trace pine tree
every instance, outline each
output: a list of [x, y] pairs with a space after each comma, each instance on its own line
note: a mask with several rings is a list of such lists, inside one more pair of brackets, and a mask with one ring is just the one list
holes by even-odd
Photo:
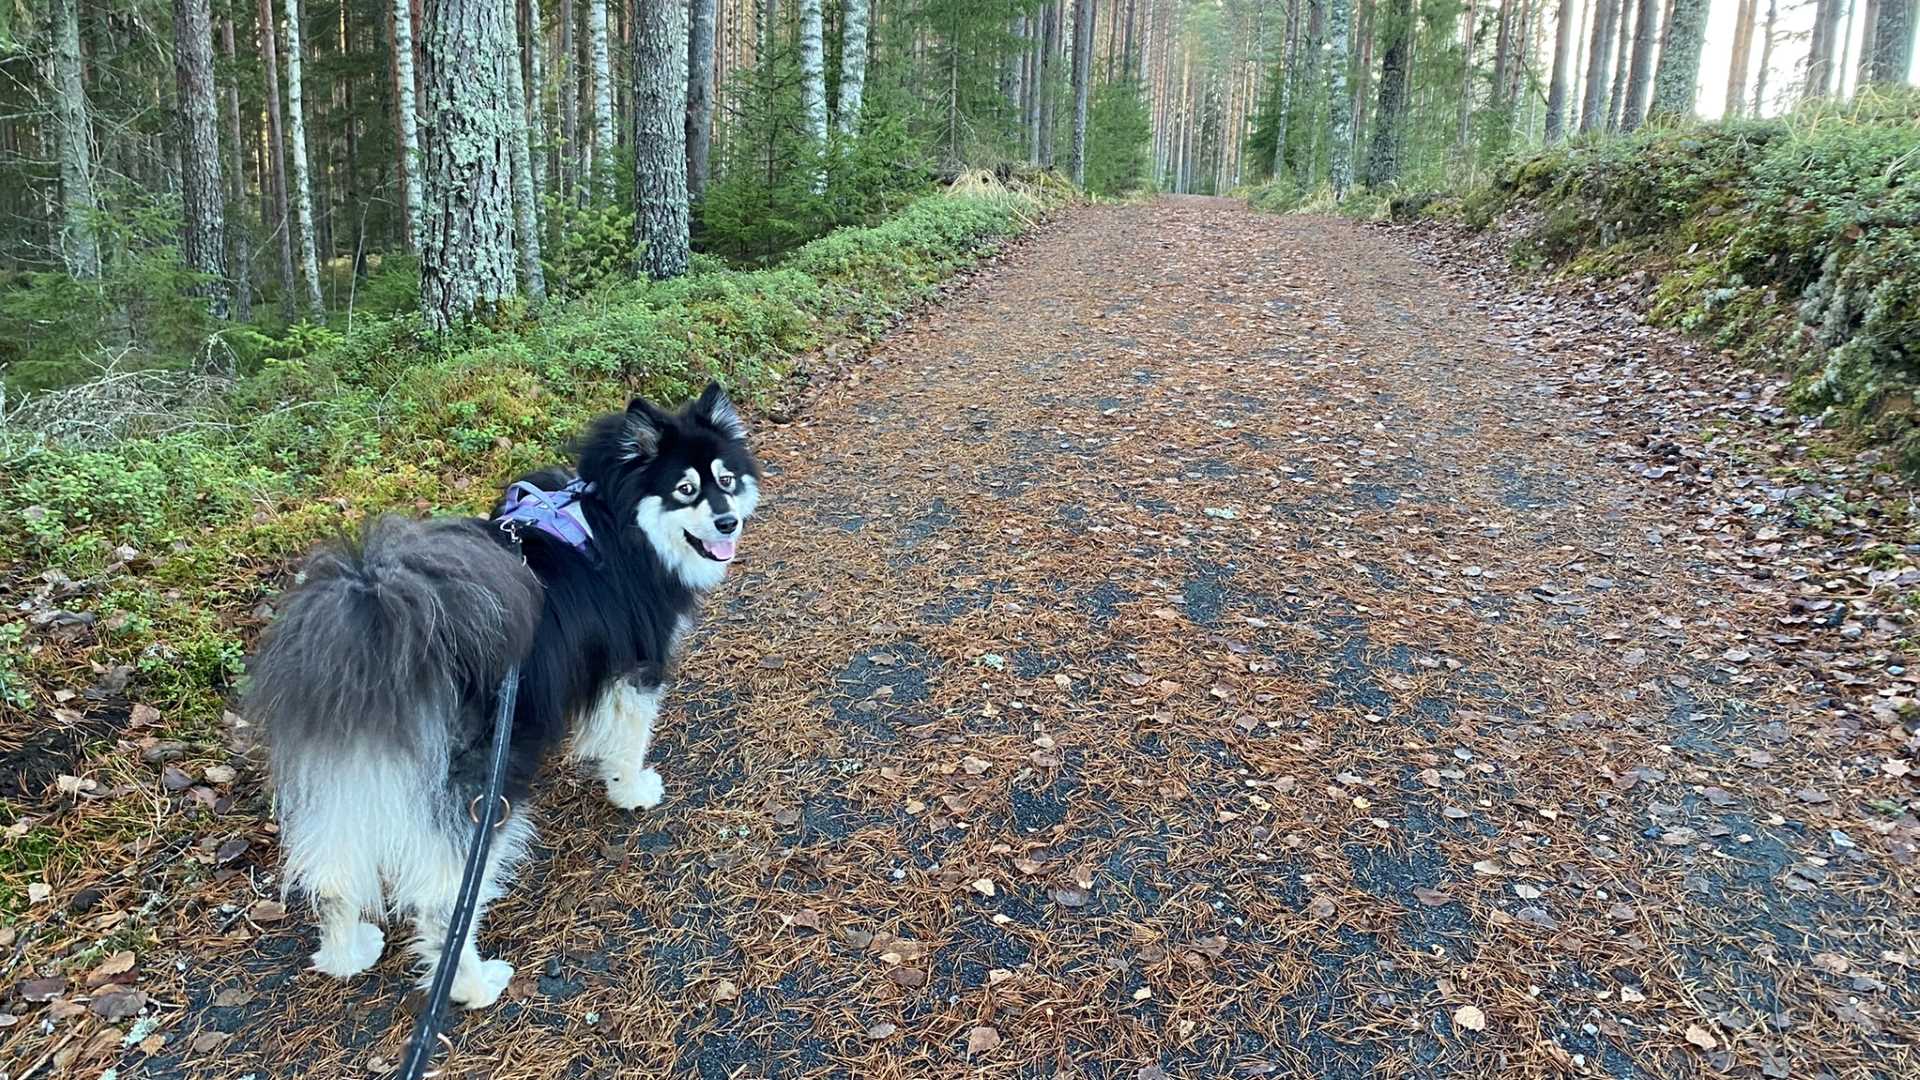
[[175, 65], [182, 134], [182, 168], [181, 185], [184, 216], [181, 247], [188, 267], [204, 277], [210, 311], [217, 320], [228, 317], [228, 284], [226, 280], [225, 202], [221, 172], [222, 156], [213, 76], [212, 23], [208, 0], [174, 0]]
[[1085, 185], [1087, 118], [1091, 78], [1090, 71], [1093, 60], [1093, 28], [1095, 5], [1093, 0], [1076, 0], [1074, 19], [1074, 49], [1072, 75], [1072, 89], [1074, 97], [1074, 107], [1070, 164], [1074, 184]]
[[512, 118], [520, 103], [511, 96], [507, 66], [512, 60], [513, 29], [501, 0], [429, 0], [425, 57], [428, 113], [423, 150], [424, 228], [421, 240], [421, 309], [428, 327], [441, 330], [487, 311], [515, 295], [511, 145], [517, 125]]
[[1388, 46], [1382, 57], [1379, 102], [1368, 160], [1366, 181], [1369, 188], [1380, 188], [1396, 180], [1400, 173], [1409, 82], [1413, 13], [1412, 0], [1392, 0], [1386, 27]]
[[641, 249], [642, 270], [657, 280], [685, 274], [689, 259], [689, 221], [687, 192], [685, 106], [687, 87], [685, 8], [679, 0], [640, 0], [634, 72], [635, 130], [634, 148], [635, 238]]
[[1622, 130], [1631, 131], [1637, 128], [1645, 118], [1653, 81], [1653, 61], [1659, 30], [1660, 0], [1639, 0], [1634, 41], [1626, 99], [1624, 104], [1620, 126]]
[[1614, 44], [1615, 26], [1623, 0], [1596, 0], [1596, 8], [1589, 48], [1585, 90], [1578, 131], [1587, 133], [1604, 127], [1608, 108], [1607, 99], [1609, 60]]
[[1574, 64], [1570, 52], [1578, 47], [1573, 30], [1574, 17], [1577, 10], [1577, 0], [1560, 0], [1557, 21], [1554, 60], [1547, 109], [1545, 140], [1550, 145], [1559, 142], [1565, 134], [1570, 72]]
[[287, 97], [293, 202], [297, 224], [297, 242], [306, 291], [307, 310], [316, 321], [325, 317], [317, 261], [313, 207], [302, 85], [303, 35], [299, 0], [285, 0], [287, 44]]
[[842, 133], [850, 137], [857, 131], [864, 94], [868, 56], [869, 16], [869, 0], [846, 0], [842, 20], [842, 57], [839, 96], [838, 126]]
[[1664, 40], [1654, 81], [1653, 100], [1649, 114], [1666, 117], [1687, 117], [1692, 115], [1696, 98], [1700, 63], [1705, 37], [1709, 0], [1674, 0], [1668, 32]]
[[1777, 22], [1778, 6], [1777, 0], [1768, 0], [1768, 10], [1762, 33], [1762, 49], [1751, 108], [1756, 115], [1760, 114], [1765, 103], [1769, 74], [1771, 68]]
[[53, 83], [54, 128], [60, 156], [60, 193], [61, 202], [60, 251], [71, 276], [85, 281], [101, 276], [101, 257], [94, 223], [99, 207], [94, 185], [93, 146], [89, 108], [83, 80], [77, 0], [52, 0], [52, 39], [51, 64]]
[[1920, 0], [1880, 0], [1874, 24], [1873, 47], [1868, 65], [1870, 83], [1883, 86], [1899, 85], [1907, 81], [1911, 72], [1916, 20], [1916, 7], [1920, 5]]
[[716, 32], [716, 0], [690, 0], [687, 58], [687, 98], [685, 128], [686, 156], [686, 184], [689, 198], [696, 202], [702, 197], [708, 180], [713, 126]]
[[1344, 199], [1352, 184], [1353, 147], [1352, 112], [1345, 106], [1353, 0], [1329, 0], [1328, 29], [1330, 47], [1327, 60], [1329, 113], [1329, 181], [1336, 199]]

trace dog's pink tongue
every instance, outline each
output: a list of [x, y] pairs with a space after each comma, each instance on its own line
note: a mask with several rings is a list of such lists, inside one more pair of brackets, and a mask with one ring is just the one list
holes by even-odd
[[737, 542], [732, 540], [715, 540], [706, 542], [707, 549], [712, 556], [720, 560], [730, 560], [735, 556]]

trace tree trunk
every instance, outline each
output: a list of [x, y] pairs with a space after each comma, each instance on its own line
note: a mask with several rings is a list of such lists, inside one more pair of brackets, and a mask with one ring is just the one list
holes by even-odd
[[1072, 73], [1072, 89], [1074, 97], [1074, 108], [1070, 165], [1073, 182], [1077, 185], [1085, 185], [1087, 118], [1091, 78], [1090, 69], [1093, 61], [1094, 23], [1096, 5], [1093, 0], [1076, 0], [1074, 19], [1074, 49]]
[[502, 7], [502, 17], [512, 36], [513, 46], [506, 59], [505, 68], [508, 95], [505, 110], [512, 128], [509, 152], [516, 228], [525, 293], [530, 301], [538, 303], [546, 299], [537, 198], [531, 163], [535, 150], [530, 140], [520, 56], [516, 0], [493, 0]]
[[1475, 76], [1474, 54], [1477, 8], [1475, 0], [1467, 0], [1464, 12], [1464, 32], [1462, 46], [1462, 73], [1458, 94], [1458, 112], [1456, 150], [1462, 159], [1466, 158], [1471, 148], [1473, 101], [1473, 84]]
[[1591, 38], [1585, 89], [1579, 131], [1587, 133], [1604, 127], [1608, 108], [1607, 100], [1609, 61], [1614, 45], [1616, 26], [1622, 0], [1598, 0]]
[[1653, 83], [1654, 58], [1659, 32], [1660, 0], [1639, 0], [1635, 34], [1627, 93], [1620, 126], [1625, 131], [1635, 130], [1645, 118], [1647, 106]]
[[828, 133], [828, 117], [825, 86], [824, 36], [822, 0], [799, 0], [799, 40], [802, 83], [802, 110], [807, 132], [818, 148], [824, 147]]
[[713, 127], [716, 27], [716, 0], [690, 0], [687, 58], [687, 101], [685, 113], [686, 183], [689, 199], [698, 202], [707, 186]]
[[91, 127], [83, 76], [77, 0], [52, 0], [52, 86], [53, 125], [60, 156], [61, 233], [59, 249], [69, 273], [77, 279], [94, 280], [101, 275], [101, 259], [94, 221], [99, 209], [93, 178]]
[[233, 317], [243, 323], [251, 318], [251, 265], [246, 233], [240, 224], [246, 199], [245, 163], [244, 158], [245, 135], [240, 120], [237, 53], [234, 20], [227, 16], [221, 23], [222, 50], [230, 72], [234, 73], [234, 80], [227, 85], [225, 116], [228, 137], [222, 144], [226, 166], [225, 207], [225, 231], [227, 246], [227, 268], [232, 281]]
[[1756, 0], [1737, 0], [1735, 20], [1733, 29], [1734, 39], [1731, 47], [1723, 118], [1739, 117], [1744, 108], [1744, 93], [1747, 77], [1752, 29]]
[[402, 141], [399, 153], [409, 234], [417, 247], [422, 225], [422, 201], [419, 178], [420, 148], [418, 125], [419, 103], [415, 91], [416, 83], [414, 67], [414, 31], [410, 0], [393, 0], [394, 45], [397, 74], [395, 109], [399, 118], [399, 134]]
[[1752, 101], [1752, 113], [1757, 116], [1762, 115], [1773, 53], [1777, 15], [1777, 0], [1768, 0], [1767, 15], [1763, 31], [1761, 56], [1757, 72], [1754, 95]]
[[213, 75], [212, 23], [208, 0], [174, 0], [175, 67], [183, 144], [181, 187], [184, 216], [181, 248], [188, 268], [206, 278], [203, 290], [214, 318], [224, 320], [228, 313], [228, 283], [226, 279], [225, 205], [221, 173], [222, 152], [218, 128], [218, 110]]
[[1283, 174], [1288, 157], [1288, 144], [1292, 126], [1292, 92], [1294, 88], [1299, 40], [1299, 18], [1300, 0], [1288, 0], [1285, 12], [1281, 65], [1279, 75], [1280, 80], [1276, 138], [1271, 172], [1277, 178]]
[[1329, 47], [1327, 60], [1328, 74], [1330, 183], [1336, 199], [1344, 199], [1352, 184], [1353, 135], [1350, 109], [1346, 107], [1350, 27], [1353, 0], [1329, 0], [1328, 27]]
[[558, 36], [556, 52], [560, 81], [556, 89], [562, 147], [556, 155], [556, 167], [563, 196], [577, 201], [583, 196], [586, 185], [582, 167], [585, 149], [581, 136], [579, 109], [581, 93], [579, 50], [576, 34], [578, 15], [575, 0], [560, 0], [557, 16]]
[[1122, 82], [1129, 82], [1133, 81], [1134, 71], [1135, 19], [1137, 0], [1127, 0], [1122, 49]]
[[1835, 66], [1834, 57], [1836, 49], [1842, 0], [1818, 0], [1815, 10], [1805, 81], [1802, 92], [1802, 100], [1813, 100], [1825, 97], [1830, 93]]
[[1683, 118], [1692, 116], [1697, 93], [1701, 55], [1705, 37], [1709, 0], [1674, 0], [1671, 22], [1662, 48], [1654, 81], [1652, 114], [1669, 118]]
[[1560, 141], [1565, 134], [1569, 75], [1572, 64], [1570, 52], [1576, 46], [1573, 25], [1578, 0], [1560, 0], [1557, 19], [1554, 60], [1549, 93], [1545, 133], [1546, 142], [1551, 145]]
[[1873, 31], [1873, 47], [1868, 65], [1870, 84], [1878, 86], [1895, 86], [1907, 82], [1912, 65], [1917, 0], [1879, 0]]
[[325, 314], [318, 269], [302, 87], [302, 32], [299, 0], [285, 0], [287, 20], [287, 90], [290, 145], [292, 160], [293, 201], [298, 227], [297, 240], [305, 282], [307, 309], [316, 322], [323, 319]]
[[[867, 63], [870, 13], [869, 0], [846, 0], [842, 20], [842, 47], [838, 126], [843, 135], [851, 138], [858, 132], [860, 111], [863, 103]], [[1020, 95], [1026, 93], [1022, 79]]]
[[1371, 188], [1382, 187], [1396, 180], [1400, 172], [1404, 114], [1408, 100], [1409, 68], [1413, 15], [1412, 0], [1391, 0], [1386, 30], [1388, 44], [1382, 58], [1379, 101], [1367, 166], [1366, 183]]
[[1053, 137], [1055, 124], [1054, 67], [1060, 32], [1061, 0], [1055, 0], [1045, 6], [1043, 13], [1044, 26], [1041, 56], [1039, 127], [1039, 166], [1050, 169], [1054, 163]]
[[1613, 72], [1608, 99], [1606, 126], [1609, 131], [1619, 131], [1627, 93], [1628, 75], [1633, 48], [1634, 34], [1633, 19], [1636, 7], [1635, 0], [1619, 0], [1619, 20], [1616, 34], [1617, 46], [1613, 60]]
[[1855, 67], [1855, 88], [1865, 88], [1873, 82], [1872, 59], [1876, 46], [1876, 36], [1879, 17], [1880, 0], [1865, 0], [1862, 16], [1862, 30], [1859, 53]]
[[283, 317], [291, 321], [295, 309], [297, 285], [293, 256], [293, 228], [290, 212], [279, 68], [277, 61], [277, 30], [270, 0], [258, 0], [258, 28], [266, 80], [265, 94], [270, 152], [272, 218], [269, 222], [276, 232], [281, 282], [281, 305]]
[[1845, 6], [1844, 24], [1838, 38], [1838, 59], [1832, 70], [1832, 92], [1837, 96], [1844, 98], [1846, 93], [1846, 74], [1850, 61], [1857, 59], [1850, 56], [1850, 52], [1853, 36], [1856, 7], [1854, 0], [1842, 0]]
[[1322, 79], [1321, 59], [1326, 31], [1325, 0], [1308, 0], [1308, 13], [1299, 96], [1305, 98], [1307, 105], [1303, 126], [1307, 144], [1294, 155], [1294, 172], [1302, 188], [1312, 187], [1315, 162], [1314, 150], [1318, 133], [1315, 126], [1314, 103]]
[[591, 57], [593, 141], [583, 148], [584, 169], [597, 199], [605, 200], [611, 197], [610, 171], [616, 145], [614, 97], [611, 81], [607, 0], [588, 0], [588, 41]]
[[685, 274], [689, 258], [686, 129], [684, 119], [687, 74], [685, 49], [678, 46], [686, 40], [685, 9], [680, 0], [641, 0], [634, 69], [635, 134], [634, 139], [635, 240], [641, 247], [642, 270], [656, 280]]
[[508, 66], [512, 61], [513, 27], [500, 0], [430, 0], [426, 22], [427, 121], [423, 143], [424, 225], [421, 241], [421, 303], [427, 326], [438, 331], [490, 310], [515, 294], [515, 257], [511, 158], [518, 101], [512, 98]]
[[529, 84], [526, 88], [525, 109], [530, 151], [530, 167], [536, 223], [543, 238], [545, 223], [545, 200], [548, 190], [547, 163], [550, 146], [544, 103], [544, 94], [546, 83], [542, 9], [540, 0], [527, 0], [527, 16], [526, 55]]

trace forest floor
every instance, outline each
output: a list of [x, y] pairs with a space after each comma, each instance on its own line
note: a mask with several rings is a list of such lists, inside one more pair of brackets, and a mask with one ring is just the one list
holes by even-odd
[[[1224, 199], [1076, 209], [881, 343], [790, 423], [758, 430], [768, 498], [687, 662], [657, 752], [669, 799], [656, 813], [618, 813], [584, 777], [561, 773], [538, 811], [545, 847], [485, 930], [484, 948], [520, 969], [502, 1004], [457, 1022], [450, 1076], [645, 1076], [1526, 1077], [1535, 1076], [1920, 1076], [1920, 900], [1903, 626], [1875, 600], [1907, 587], [1898, 491], [1872, 465], [1792, 426], [1766, 377], [1727, 370], [1593, 299], [1516, 290], [1446, 236], [1255, 213]], [[107, 956], [92, 1000], [142, 993], [144, 1020], [111, 1006], [64, 1028], [8, 987], [17, 1080], [86, 1065], [77, 1048], [124, 1045], [118, 1076], [376, 1076], [397, 1058], [416, 996], [397, 956], [344, 987], [303, 969], [314, 941], [303, 911], [279, 911], [257, 782], [229, 815], [173, 848], [198, 876], [150, 874], [143, 918], [161, 929], [133, 967]], [[79, 978], [39, 997], [86, 1001]]]

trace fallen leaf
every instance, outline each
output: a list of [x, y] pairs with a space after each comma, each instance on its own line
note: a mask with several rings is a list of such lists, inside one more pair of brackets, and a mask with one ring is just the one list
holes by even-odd
[[1331, 919], [1334, 915], [1336, 909], [1334, 901], [1329, 897], [1322, 894], [1314, 897], [1307, 906], [1307, 912], [1315, 918], [1323, 921]]
[[237, 776], [236, 770], [229, 766], [217, 765], [206, 768], [203, 775], [206, 782], [213, 784], [224, 784], [232, 782]]
[[146, 1006], [148, 999], [144, 992], [133, 989], [114, 990], [94, 997], [88, 1008], [92, 1013], [110, 1022], [124, 1020], [139, 1014]]
[[896, 1025], [890, 1022], [882, 1021], [871, 1026], [864, 1032], [866, 1039], [878, 1041], [889, 1037], [897, 1031]]
[[277, 901], [269, 900], [262, 900], [255, 903], [250, 910], [248, 916], [253, 921], [259, 923], [267, 923], [276, 922], [286, 917], [287, 911], [285, 905]]
[[983, 1025], [972, 1028], [968, 1035], [966, 1053], [971, 1057], [991, 1050], [1000, 1044], [1001, 1038], [996, 1029], [990, 1026]]
[[1453, 902], [1453, 898], [1449, 894], [1424, 886], [1415, 886], [1412, 891], [1418, 901], [1423, 905], [1429, 907], [1436, 907], [1445, 905]]
[[242, 987], [235, 987], [224, 988], [215, 995], [212, 1004], [217, 1007], [243, 1007], [250, 1004], [255, 1000], [257, 995], [253, 992]]
[[1469, 1004], [1458, 1007], [1455, 1011], [1452, 1018], [1455, 1026], [1472, 1031], [1483, 1031], [1486, 1026], [1486, 1017], [1481, 1009]]
[[65, 993], [68, 987], [68, 981], [62, 976], [27, 980], [19, 984], [18, 991], [21, 997], [29, 1003], [45, 1003]]
[[121, 951], [111, 955], [88, 974], [86, 984], [90, 987], [98, 987], [132, 970], [135, 964], [135, 954], [130, 951]]
[[1060, 887], [1051, 890], [1050, 895], [1054, 901], [1062, 906], [1072, 908], [1080, 908], [1086, 906], [1091, 898], [1086, 890], [1078, 888]]
[[997, 895], [997, 887], [991, 878], [980, 878], [973, 881], [970, 887], [976, 892], [983, 896], [991, 898]]
[[723, 979], [715, 986], [710, 1000], [716, 1003], [728, 1002], [737, 999], [740, 995], [740, 988], [731, 979]]
[[904, 988], [913, 989], [924, 986], [928, 980], [928, 975], [920, 969], [907, 967], [898, 967], [889, 971], [888, 976], [891, 981]]
[[1690, 1044], [1704, 1051], [1711, 1051], [1717, 1048], [1719, 1044], [1714, 1035], [1702, 1026], [1696, 1024], [1688, 1027], [1685, 1033], [1685, 1040]]
[[969, 775], [982, 775], [991, 769], [991, 763], [974, 755], [966, 755], [961, 762], [961, 768]]

